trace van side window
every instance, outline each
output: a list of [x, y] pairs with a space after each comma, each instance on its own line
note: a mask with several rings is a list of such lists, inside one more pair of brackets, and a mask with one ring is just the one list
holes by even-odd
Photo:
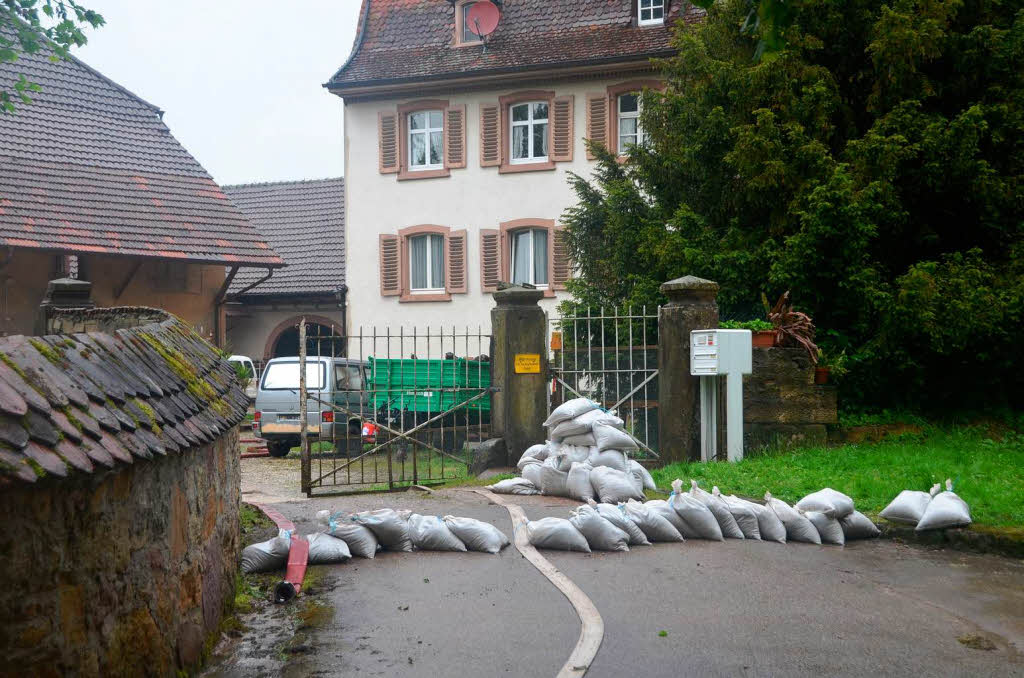
[[362, 371], [360, 366], [356, 365], [335, 365], [335, 390], [342, 391], [359, 391], [363, 389]]

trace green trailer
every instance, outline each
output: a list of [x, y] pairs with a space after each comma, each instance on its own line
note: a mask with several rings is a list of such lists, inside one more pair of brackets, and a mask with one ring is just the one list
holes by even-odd
[[[375, 411], [399, 411], [415, 413], [415, 420], [422, 421], [424, 415], [432, 416], [448, 411], [478, 395], [490, 386], [490, 363], [462, 358], [440, 359], [380, 359], [372, 357], [367, 358], [369, 366], [369, 378], [368, 389]], [[488, 394], [460, 408], [453, 413], [460, 419], [466, 416], [474, 422], [479, 418], [489, 421], [492, 397]]]

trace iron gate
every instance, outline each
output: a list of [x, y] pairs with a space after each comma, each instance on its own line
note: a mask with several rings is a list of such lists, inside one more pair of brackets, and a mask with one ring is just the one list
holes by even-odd
[[[306, 402], [306, 414], [301, 435], [302, 489], [309, 496], [346, 492], [395, 490], [413, 485], [434, 484], [465, 476], [472, 449], [489, 437], [491, 396], [490, 335], [478, 330], [448, 328], [405, 329], [375, 328], [347, 337], [305, 337], [305, 320], [300, 325], [300, 401]], [[344, 357], [335, 357], [338, 345], [345, 346]], [[316, 384], [306, 384], [309, 375], [317, 379]]]
[[587, 396], [607, 410], [614, 410], [625, 423], [625, 428], [640, 445], [639, 458], [657, 458], [658, 406], [658, 309], [650, 313], [644, 308], [580, 309], [574, 314], [561, 317], [549, 317], [550, 339], [550, 364], [553, 375], [549, 396], [549, 412], [567, 399]]

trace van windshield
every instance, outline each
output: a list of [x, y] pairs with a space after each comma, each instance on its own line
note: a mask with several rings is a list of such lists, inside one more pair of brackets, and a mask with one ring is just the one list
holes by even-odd
[[[262, 385], [263, 390], [299, 389], [299, 362], [294, 362], [286, 362], [272, 363], [266, 368], [263, 376]], [[306, 387], [310, 390], [319, 390], [323, 388], [326, 368], [324, 363], [313, 362], [306, 365]]]
[[335, 364], [335, 390], [342, 391], [360, 391], [363, 387], [363, 381], [362, 368], [358, 365]]

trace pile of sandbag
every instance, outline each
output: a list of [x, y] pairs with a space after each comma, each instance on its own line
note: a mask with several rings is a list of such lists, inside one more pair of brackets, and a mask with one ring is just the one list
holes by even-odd
[[644, 499], [644, 489], [656, 489], [651, 475], [638, 461], [629, 458], [629, 454], [638, 450], [637, 442], [623, 429], [623, 421], [612, 412], [604, 411], [594, 402], [586, 398], [577, 398], [564, 403], [554, 410], [544, 423], [548, 430], [548, 439], [545, 443], [532, 446], [525, 451], [517, 464], [521, 477], [501, 481], [487, 487], [492, 491], [501, 494], [540, 494], [568, 497], [583, 502], [595, 499], [601, 502], [612, 503]]
[[968, 505], [958, 495], [953, 492], [951, 479], [946, 479], [946, 491], [941, 491], [941, 484], [935, 483], [929, 492], [904, 490], [878, 515], [883, 518], [895, 522], [915, 525], [915, 531], [921, 531], [966, 526], [972, 522]]
[[[253, 544], [243, 549], [241, 556], [241, 568], [244, 574], [279, 570], [286, 566], [291, 544], [291, 534], [286, 530], [280, 530], [278, 536], [264, 542]], [[333, 536], [322, 533], [313, 533], [305, 537], [309, 547], [307, 563], [311, 565], [337, 563], [345, 562], [351, 558], [351, 553], [346, 542]]]

